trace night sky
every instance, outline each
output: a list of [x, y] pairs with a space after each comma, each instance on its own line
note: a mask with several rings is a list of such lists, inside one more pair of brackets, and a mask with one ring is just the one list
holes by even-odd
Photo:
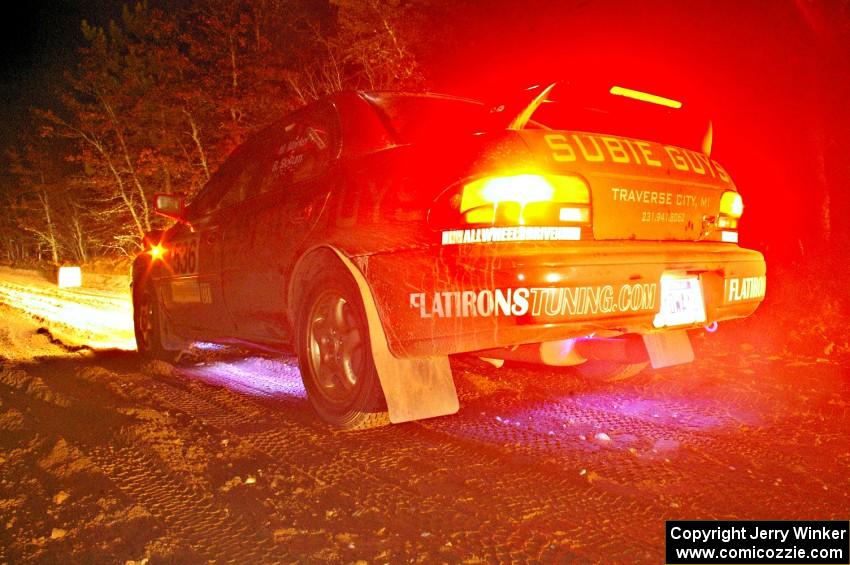
[[17, 132], [29, 123], [29, 107], [49, 107], [55, 100], [56, 79], [75, 62], [75, 52], [83, 40], [80, 28], [82, 20], [104, 24], [120, 14], [120, 2], [105, 0], [30, 0], [16, 5], [14, 17], [3, 18], [0, 39], [2, 46], [0, 86], [0, 145], [3, 149], [14, 145]]

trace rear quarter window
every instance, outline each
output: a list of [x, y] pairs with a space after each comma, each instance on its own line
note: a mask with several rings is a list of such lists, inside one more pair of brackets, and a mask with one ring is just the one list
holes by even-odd
[[330, 104], [322, 104], [297, 113], [280, 121], [269, 130], [264, 144], [265, 152], [261, 159], [261, 171], [258, 189], [262, 193], [281, 189], [294, 184], [313, 179], [325, 173], [331, 165], [338, 154], [339, 144], [339, 126], [336, 111]]
[[189, 210], [190, 217], [198, 217], [239, 203], [259, 194], [285, 188], [291, 185], [315, 178], [326, 172], [338, 153], [340, 142], [340, 131], [336, 109], [329, 103], [317, 103], [273, 123], [240, 146], [226, 159], [192, 203]]

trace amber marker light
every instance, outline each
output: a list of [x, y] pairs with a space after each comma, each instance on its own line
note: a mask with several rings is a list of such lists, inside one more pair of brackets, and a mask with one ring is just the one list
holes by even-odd
[[646, 102], [677, 109], [682, 108], [682, 103], [676, 100], [671, 99], [639, 91], [618, 86], [613, 86], [610, 90], [610, 94], [622, 96]]
[[155, 244], [157, 245], [152, 246], [148, 252], [154, 261], [162, 259], [166, 251], [164, 247], [160, 244]]

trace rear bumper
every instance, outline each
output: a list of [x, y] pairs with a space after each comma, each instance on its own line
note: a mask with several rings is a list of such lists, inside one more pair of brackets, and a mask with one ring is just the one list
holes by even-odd
[[764, 297], [766, 266], [761, 253], [728, 244], [677, 242], [579, 242], [572, 245], [502, 245], [458, 246], [411, 250], [373, 255], [359, 262], [372, 291], [392, 353], [400, 357], [441, 355], [563, 339], [597, 333], [644, 333], [660, 330], [652, 324], [660, 305], [660, 282], [662, 274], [698, 276], [705, 304], [706, 323], [744, 317], [753, 313]]

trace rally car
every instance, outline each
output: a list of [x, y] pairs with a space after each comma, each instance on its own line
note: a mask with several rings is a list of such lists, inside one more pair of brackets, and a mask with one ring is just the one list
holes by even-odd
[[365, 427], [387, 419], [397, 422], [452, 413], [459, 407], [447, 356], [468, 351], [490, 360], [516, 359], [555, 365], [574, 365], [583, 374], [621, 379], [652, 363], [656, 368], [693, 359], [687, 331], [752, 314], [766, 293], [765, 263], [760, 253], [737, 246], [743, 202], [726, 170], [711, 158], [711, 123], [692, 119], [678, 101], [619, 86], [593, 92], [566, 85], [536, 87], [497, 105], [437, 94], [343, 92], [314, 103], [270, 125], [235, 150], [188, 206], [180, 195], [156, 194], [155, 211], [176, 220], [169, 230], [149, 233], [133, 268], [133, 304], [138, 350], [145, 356], [167, 357], [195, 342], [234, 343], [277, 349], [295, 346], [309, 401], [322, 418], [342, 428]]

